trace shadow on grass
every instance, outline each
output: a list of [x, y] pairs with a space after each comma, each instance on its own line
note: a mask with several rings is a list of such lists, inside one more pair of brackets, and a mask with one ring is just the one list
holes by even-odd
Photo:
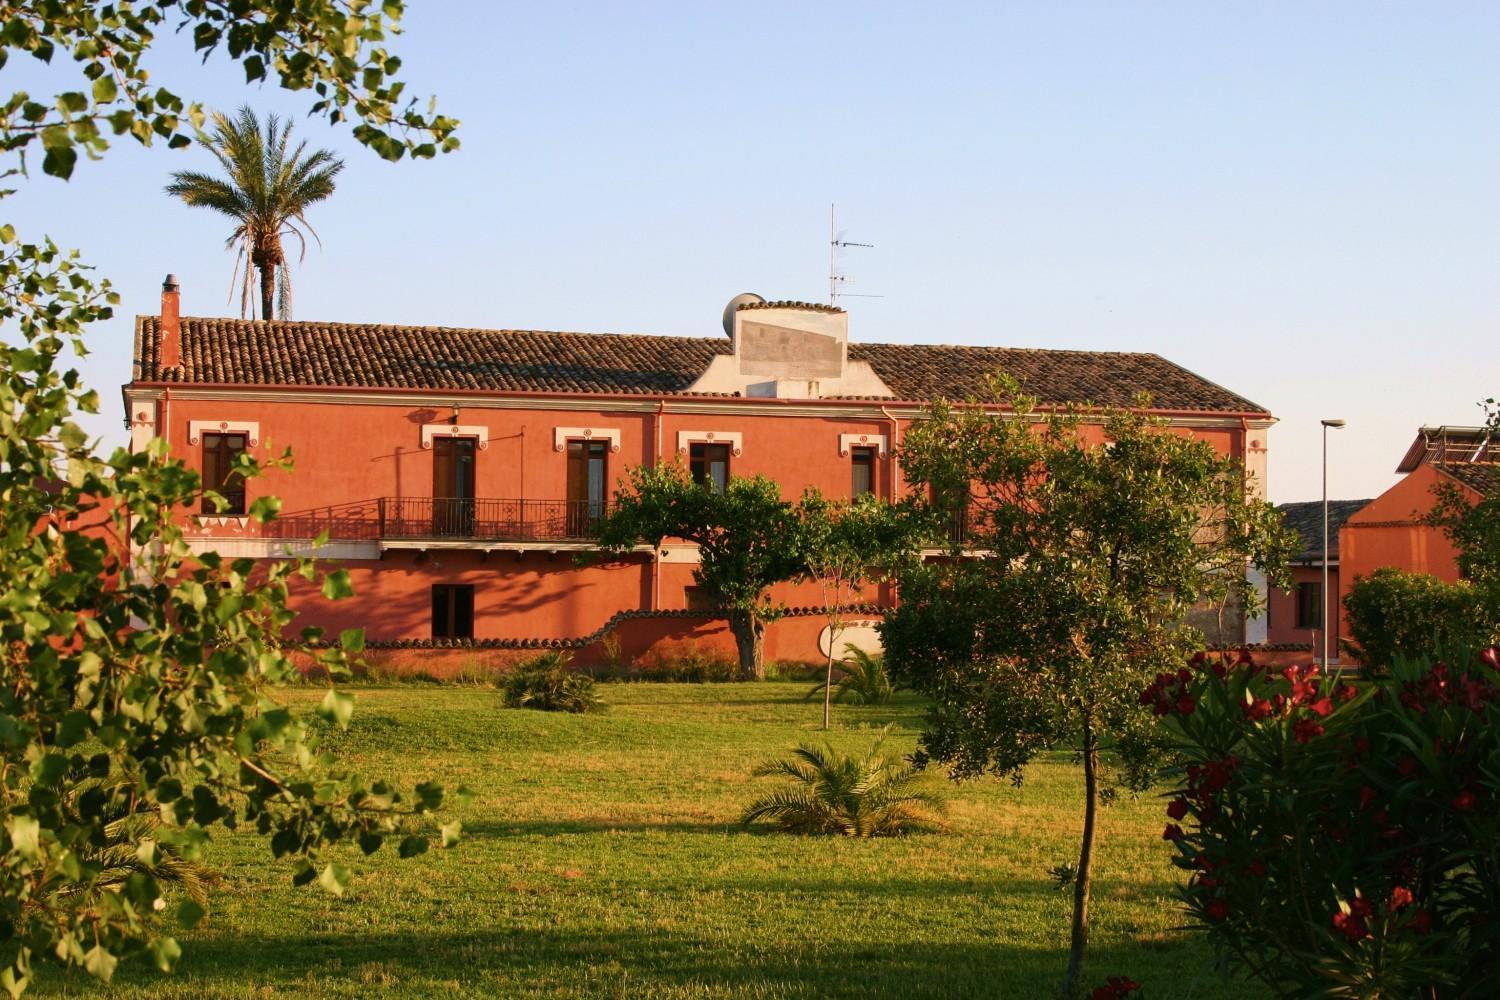
[[693, 834], [722, 834], [734, 832], [755, 832], [753, 828], [742, 827], [737, 821], [704, 822], [682, 821], [644, 821], [616, 820], [604, 817], [556, 821], [464, 821], [463, 834], [465, 839], [498, 839], [564, 835], [596, 835], [600, 833], [650, 833], [663, 832]]
[[[334, 936], [289, 928], [285, 936], [239, 936], [189, 942], [171, 985], [217, 997], [232, 983], [306, 990], [319, 984], [360, 982], [373, 969], [407, 996], [436, 982], [461, 983], [467, 996], [506, 996], [520, 985], [573, 991], [592, 986], [611, 995], [647, 996], [666, 991], [678, 995], [727, 991], [747, 996], [842, 998], [894, 997], [913, 998], [1037, 997], [1055, 996], [1066, 961], [1066, 949], [1033, 947], [1023, 943], [949, 943], [925, 941], [821, 941], [812, 927], [805, 942], [726, 940], [705, 935], [649, 929], [623, 931], [479, 928], [460, 934], [418, 933]], [[1206, 951], [1181, 956], [1172, 973], [1162, 968], [1159, 954], [1132, 945], [1106, 943], [1091, 948], [1086, 982], [1126, 973], [1146, 983], [1152, 997], [1212, 997], [1247, 994], [1228, 986], [1212, 971]], [[129, 963], [116, 983], [145, 986], [162, 981], [141, 964]], [[90, 991], [82, 974], [47, 978]]]

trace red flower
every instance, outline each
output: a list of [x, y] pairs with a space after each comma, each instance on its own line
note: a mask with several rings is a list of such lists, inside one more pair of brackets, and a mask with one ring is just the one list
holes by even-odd
[[1351, 941], [1357, 941], [1368, 935], [1368, 927], [1364, 919], [1354, 913], [1346, 913], [1341, 910], [1333, 915], [1332, 921], [1335, 929], [1346, 936]]
[[1333, 712], [1333, 703], [1331, 698], [1325, 696], [1308, 706], [1309, 710], [1321, 717], [1325, 717], [1329, 715]]
[[1371, 748], [1371, 743], [1366, 737], [1357, 737], [1354, 742], [1354, 748], [1357, 754], [1365, 754], [1369, 752]]
[[1255, 699], [1246, 705], [1244, 711], [1248, 718], [1254, 721], [1259, 721], [1270, 717], [1273, 713], [1273, 707], [1269, 701], [1262, 699]]
[[1169, 804], [1166, 810], [1168, 816], [1174, 820], [1182, 820], [1188, 812], [1189, 804], [1185, 798], [1178, 797]]
[[1364, 897], [1356, 897], [1349, 903], [1349, 907], [1352, 914], [1362, 919], [1367, 920], [1373, 917], [1374, 912], [1372, 904]]
[[1097, 988], [1089, 994], [1089, 1000], [1120, 1000], [1141, 989], [1140, 984], [1127, 977], [1113, 976], [1108, 978], [1105, 984]]
[[1226, 919], [1229, 914], [1229, 907], [1226, 901], [1220, 898], [1217, 898], [1209, 902], [1205, 910], [1206, 915], [1211, 919], [1218, 921]]
[[1372, 787], [1366, 785], [1361, 787], [1360, 796], [1360, 809], [1363, 810], [1367, 808], [1375, 798], [1377, 793]]
[[1418, 761], [1410, 755], [1405, 755], [1397, 766], [1397, 770], [1403, 777], [1411, 777], [1415, 775], [1418, 769]]
[[1419, 934], [1426, 934], [1430, 931], [1432, 922], [1430, 913], [1424, 909], [1418, 908], [1413, 913], [1407, 925], [1411, 929]]
[[1162, 840], [1175, 841], [1184, 837], [1184, 833], [1180, 826], [1174, 823], [1171, 823], [1166, 825], [1162, 835]]
[[1393, 913], [1402, 907], [1410, 904], [1413, 900], [1413, 894], [1403, 886], [1397, 886], [1392, 889], [1387, 905], [1388, 912]]
[[1484, 651], [1481, 655], [1482, 661], [1494, 669], [1500, 670], [1500, 647], [1492, 646]]
[[1246, 874], [1253, 877], [1261, 877], [1265, 875], [1266, 871], [1266, 867], [1264, 863], [1261, 859], [1255, 859], [1246, 869]]
[[1472, 791], [1466, 789], [1456, 796], [1455, 796], [1451, 803], [1454, 809], [1460, 812], [1467, 812], [1473, 809], [1475, 804], [1476, 798]]
[[1295, 723], [1293, 729], [1295, 740], [1300, 743], [1306, 743], [1319, 736], [1324, 734], [1324, 726], [1309, 719], [1302, 719]]
[[1191, 715], [1196, 707], [1196, 702], [1188, 693], [1183, 692], [1179, 697], [1176, 703], [1177, 712], [1184, 716]]
[[1341, 701], [1347, 702], [1353, 700], [1357, 694], [1357, 689], [1351, 684], [1340, 684], [1335, 693]]

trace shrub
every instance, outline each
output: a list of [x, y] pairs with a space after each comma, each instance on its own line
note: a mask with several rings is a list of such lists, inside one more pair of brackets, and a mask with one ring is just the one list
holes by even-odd
[[639, 671], [634, 676], [642, 680], [685, 683], [729, 682], [741, 679], [738, 664], [728, 655], [692, 642], [670, 645], [666, 650], [652, 650], [638, 661]]
[[887, 727], [864, 755], [843, 754], [829, 746], [800, 745], [788, 758], [767, 761], [753, 769], [754, 776], [777, 776], [789, 779], [789, 783], [753, 802], [742, 815], [744, 825], [768, 819], [787, 832], [873, 837], [899, 835], [909, 831], [939, 828], [947, 806], [941, 793], [924, 785], [924, 776], [901, 757], [883, 748], [891, 727]]
[[[832, 700], [836, 702], [850, 701], [857, 704], [876, 705], [886, 704], [890, 699], [894, 689], [885, 665], [883, 656], [874, 655], [852, 645], [846, 645], [845, 649], [849, 658], [837, 665], [842, 674], [835, 680]], [[808, 693], [809, 698], [823, 693], [824, 687], [820, 683]]]
[[1493, 648], [1469, 662], [1431, 663], [1395, 658], [1390, 674], [1359, 686], [1324, 680], [1313, 666], [1270, 672], [1244, 663], [1162, 675], [1142, 696], [1180, 739], [1183, 762], [1171, 794], [1163, 837], [1175, 846], [1175, 864], [1192, 873], [1182, 893], [1189, 913], [1232, 967], [1266, 983], [1278, 996], [1481, 996], [1500, 979], [1500, 924], [1492, 912], [1500, 893], [1500, 659]]
[[1482, 590], [1466, 582], [1448, 583], [1430, 575], [1413, 573], [1386, 567], [1356, 581], [1343, 601], [1349, 616], [1349, 631], [1358, 656], [1365, 667], [1385, 667], [1398, 657], [1415, 658], [1435, 651], [1476, 651], [1500, 639], [1500, 611]]
[[603, 706], [595, 692], [593, 678], [569, 669], [570, 655], [559, 652], [550, 652], [521, 663], [499, 681], [505, 702], [508, 707], [580, 713], [602, 710]]

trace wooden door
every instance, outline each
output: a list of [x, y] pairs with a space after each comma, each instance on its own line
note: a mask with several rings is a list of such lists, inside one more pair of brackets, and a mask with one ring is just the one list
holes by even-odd
[[468, 536], [474, 534], [475, 510], [476, 439], [463, 437], [434, 438], [433, 477], [433, 533], [439, 536]]

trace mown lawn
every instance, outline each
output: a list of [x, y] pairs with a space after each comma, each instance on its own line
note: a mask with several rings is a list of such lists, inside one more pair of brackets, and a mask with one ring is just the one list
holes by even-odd
[[[802, 701], [803, 682], [754, 685], [605, 685], [608, 713], [583, 718], [501, 708], [498, 694], [486, 689], [402, 687], [360, 690], [354, 724], [335, 743], [367, 773], [469, 786], [478, 795], [457, 813], [466, 828], [461, 845], [402, 862], [390, 847], [367, 859], [352, 849], [343, 857], [359, 874], [345, 898], [290, 885], [290, 864], [272, 861], [264, 844], [248, 836], [220, 838], [209, 858], [226, 876], [205, 923], [181, 937], [186, 954], [174, 975], [160, 976], [138, 960], [125, 965], [111, 988], [94, 987], [84, 976], [46, 974], [36, 995], [146, 998], [435, 996], [680, 998], [1043, 997], [1055, 994], [1064, 968], [1069, 900], [1046, 875], [1051, 866], [1073, 858], [1079, 822], [1079, 775], [1064, 755], [1039, 764], [1019, 791], [993, 779], [952, 788], [951, 832], [880, 841], [794, 837], [739, 828], [736, 815], [764, 783], [748, 776], [752, 764], [816, 733], [819, 705]], [[1104, 811], [1088, 982], [1126, 973], [1144, 983], [1149, 998], [1255, 996], [1253, 989], [1220, 980], [1204, 942], [1179, 930], [1160, 801], [1123, 801]], [[914, 699], [901, 695], [891, 707], [837, 709], [837, 745], [867, 744], [877, 727], [894, 722], [901, 749], [913, 747], [922, 712]]]

